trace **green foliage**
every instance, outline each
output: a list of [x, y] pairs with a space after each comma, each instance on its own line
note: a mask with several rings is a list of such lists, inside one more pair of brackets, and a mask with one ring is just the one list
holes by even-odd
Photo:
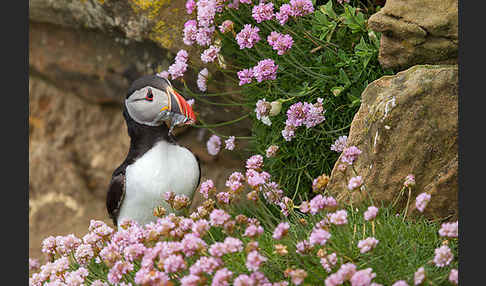
[[[221, 52], [229, 67], [220, 71], [237, 84], [236, 72], [256, 65], [258, 61], [269, 58], [278, 63], [277, 79], [272, 81], [256, 82], [242, 86], [241, 104], [249, 110], [253, 125], [252, 129], [253, 133], [252, 147], [254, 152], [264, 155], [267, 148], [274, 144], [280, 147], [278, 154], [275, 158], [265, 159], [265, 168], [282, 187], [286, 195], [292, 198], [306, 198], [311, 186], [312, 180], [323, 173], [330, 173], [339, 154], [330, 150], [330, 146], [339, 136], [348, 134], [351, 122], [360, 105], [361, 94], [369, 83], [391, 71], [384, 71], [377, 60], [380, 35], [368, 30], [365, 21], [376, 8], [372, 6], [359, 9], [348, 4], [337, 4], [331, 0], [324, 5], [315, 8], [315, 12], [307, 16], [290, 19], [284, 26], [275, 21], [264, 21], [258, 24], [251, 16], [251, 8], [247, 5], [240, 5], [239, 10], [227, 9], [216, 18], [217, 24], [229, 19], [234, 22], [234, 33], [218, 34], [222, 44]], [[323, 98], [326, 120], [313, 128], [298, 127], [296, 135], [290, 142], [285, 141], [280, 132], [285, 128], [286, 110], [293, 104], [299, 102], [315, 103], [318, 98]], [[254, 111], [256, 102], [261, 99], [268, 101], [284, 100], [281, 113], [270, 118], [273, 125], [268, 126], [257, 120]], [[251, 49], [240, 49], [234, 37], [247, 23], [259, 27], [261, 40]], [[292, 47], [285, 55], [277, 55], [265, 38], [273, 31], [291, 35], [294, 42]], [[276, 1], [276, 10], [284, 1]]]

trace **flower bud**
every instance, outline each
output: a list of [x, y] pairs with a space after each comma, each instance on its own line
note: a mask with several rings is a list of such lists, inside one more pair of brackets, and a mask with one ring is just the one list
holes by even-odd
[[271, 102], [271, 106], [269, 114], [271, 116], [275, 116], [279, 114], [282, 108], [282, 103], [278, 100], [276, 101]]
[[335, 97], [336, 95], [336, 97], [340, 95], [340, 94], [344, 89], [344, 87], [333, 87], [332, 89], [331, 87], [331, 92], [332, 92]]

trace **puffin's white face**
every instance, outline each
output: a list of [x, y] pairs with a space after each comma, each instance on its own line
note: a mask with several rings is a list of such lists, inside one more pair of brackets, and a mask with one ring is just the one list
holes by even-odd
[[160, 126], [164, 121], [169, 119], [169, 115], [171, 108], [171, 96], [166, 92], [150, 86], [134, 91], [126, 100], [125, 102], [129, 116], [137, 122], [137, 123], [152, 126]]

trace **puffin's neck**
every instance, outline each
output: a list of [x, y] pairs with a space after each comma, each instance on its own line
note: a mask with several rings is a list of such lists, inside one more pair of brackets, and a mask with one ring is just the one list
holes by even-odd
[[153, 147], [157, 142], [164, 141], [169, 143], [176, 144], [175, 138], [171, 135], [169, 135], [169, 131], [168, 127], [164, 124], [160, 126], [149, 126], [140, 124], [131, 119], [125, 109], [123, 113], [126, 121], [129, 137], [130, 135], [130, 146], [129, 151], [125, 163], [130, 164], [142, 155]]

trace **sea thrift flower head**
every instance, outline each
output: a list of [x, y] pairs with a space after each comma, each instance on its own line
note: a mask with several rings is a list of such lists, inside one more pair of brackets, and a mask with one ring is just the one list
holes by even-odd
[[229, 280], [230, 280], [233, 273], [226, 268], [222, 268], [217, 271], [216, 272], [213, 278], [211, 286], [225, 286], [229, 285], [228, 279]]
[[219, 51], [220, 51], [220, 47], [218, 46], [211, 45], [209, 48], [204, 51], [203, 52], [201, 55], [201, 60], [205, 63], [209, 63], [214, 61], [218, 55]]
[[342, 279], [342, 281], [346, 281], [351, 279], [351, 278], [356, 272], [357, 266], [352, 263], [345, 263], [347, 264], [342, 264], [340, 268], [337, 273]]
[[374, 219], [377, 215], [379, 209], [378, 208], [374, 206], [369, 206], [371, 207], [368, 207], [367, 211], [364, 212], [364, 219], [368, 221], [370, 221]]
[[172, 207], [176, 210], [180, 210], [181, 209], [189, 206], [190, 204], [190, 198], [187, 196], [182, 194], [180, 195], [176, 195], [174, 199]]
[[372, 249], [376, 247], [377, 243], [379, 242], [376, 238], [372, 237], [368, 237], [368, 238], [359, 241], [358, 244], [358, 248], [360, 248], [360, 252], [363, 253], [367, 252]]
[[279, 13], [278, 11], [275, 15], [275, 18], [279, 21], [280, 25], [284, 25], [288, 20], [289, 16], [293, 15], [292, 14], [292, 7], [288, 4], [284, 4], [280, 6]]
[[210, 179], [207, 180], [201, 183], [200, 189], [200, 193], [202, 194], [204, 198], [208, 199], [210, 194], [214, 193], [215, 189], [214, 182]]
[[404, 184], [405, 187], [411, 187], [415, 186], [415, 178], [413, 174], [408, 174], [406, 178]]
[[237, 75], [239, 79], [239, 86], [241, 86], [245, 84], [248, 84], [252, 82], [253, 74], [253, 69], [244, 69], [242, 70], [237, 72]]
[[183, 35], [183, 40], [184, 44], [188, 45], [192, 45], [195, 43], [197, 34], [198, 34], [197, 21], [195, 20], [189, 20], [184, 24]]
[[231, 150], [229, 151], [234, 150], [235, 146], [235, 136], [231, 136], [226, 140], [225, 141], [225, 149], [229, 150]]
[[202, 237], [209, 231], [210, 227], [210, 225], [208, 221], [204, 219], [200, 219], [196, 221], [195, 221], [191, 228], [192, 232], [196, 235], [200, 237]]
[[260, 61], [259, 61], [257, 65], [253, 68], [253, 74], [257, 81], [261, 82], [265, 80], [275, 80], [278, 67], [272, 59], [265, 59]]
[[207, 89], [207, 81], [209, 74], [209, 72], [207, 68], [203, 68], [198, 74], [197, 83], [197, 85], [200, 91], [205, 92]]
[[266, 157], [268, 158], [275, 157], [276, 154], [279, 148], [280, 147], [276, 145], [272, 145], [268, 147], [266, 151]]
[[220, 137], [214, 134], [213, 134], [209, 139], [207, 142], [207, 149], [209, 154], [214, 156], [218, 154], [220, 150], [221, 146], [221, 141]]
[[175, 63], [170, 66], [169, 65], [168, 71], [170, 74], [172, 79], [175, 79], [183, 76], [185, 71], [186, 71], [188, 66], [186, 62], [180, 61], [176, 61]]
[[252, 11], [252, 16], [255, 20], [257, 23], [261, 23], [262, 21], [269, 20], [273, 19], [274, 15], [273, 9], [274, 9], [273, 3], [269, 2], [270, 3], [266, 3], [262, 1], [257, 5], [253, 6]]
[[282, 55], [288, 51], [292, 47], [293, 43], [293, 39], [290, 35], [286, 34], [282, 35], [280, 35], [276, 40], [272, 46], [274, 50], [276, 50], [278, 55]]
[[122, 276], [130, 271], [132, 271], [134, 267], [132, 263], [121, 261], [119, 261], [115, 263], [115, 264], [110, 270], [107, 276], [108, 280], [111, 284], [115, 284], [119, 283], [122, 278]]
[[245, 24], [243, 29], [236, 35], [236, 39], [238, 44], [240, 47], [240, 49], [248, 48], [252, 48], [256, 42], [260, 41], [260, 37], [258, 33], [261, 30], [257, 27], [252, 27], [251, 24]]
[[262, 234], [264, 230], [260, 225], [250, 224], [249, 224], [245, 231], [244, 236], [251, 237], [249, 238], [254, 238]]
[[299, 242], [296, 244], [296, 252], [300, 254], [306, 254], [312, 247], [309, 242], [308, 240], [304, 240]]
[[182, 49], [181, 50], [180, 49], [176, 55], [175, 60], [177, 62], [187, 62], [188, 58], [188, 54], [186, 50]]
[[302, 284], [302, 283], [307, 276], [307, 272], [305, 270], [301, 269], [294, 269], [296, 270], [291, 270], [289, 273], [289, 275], [293, 284], [298, 285]]
[[246, 173], [247, 182], [250, 186], [254, 188], [259, 187], [263, 185], [267, 182], [270, 177], [270, 174], [264, 171], [260, 173], [257, 171], [253, 169], [248, 169]]
[[287, 246], [285, 245], [280, 244], [276, 244], [274, 245], [275, 249], [275, 253], [281, 256], [284, 256], [288, 254]]
[[218, 192], [220, 193], [216, 194], [216, 198], [218, 202], [218, 203], [225, 204], [229, 204], [233, 196], [230, 193], [226, 192]]
[[135, 283], [139, 284], [140, 285], [168, 285], [169, 280], [169, 276], [165, 273], [145, 268], [142, 267], [135, 275], [134, 279]]
[[393, 285], [392, 283], [392, 286], [408, 286], [407, 282], [403, 280], [398, 280], [400, 281], [396, 281]]
[[362, 152], [360, 149], [355, 146], [352, 146], [344, 149], [342, 154], [341, 161], [350, 165], [354, 164], [353, 163], [356, 159]]
[[230, 20], [224, 20], [221, 25], [218, 27], [221, 33], [223, 33], [223, 34], [229, 31], [233, 30], [234, 23]]
[[449, 265], [453, 258], [453, 255], [450, 249], [447, 245], [443, 245], [440, 247], [435, 249], [435, 255], [433, 261], [437, 267], [444, 267], [448, 265]]
[[358, 188], [363, 184], [363, 180], [361, 176], [355, 176], [357, 177], [352, 177], [349, 181], [348, 185], [348, 189], [352, 191]]
[[163, 264], [165, 272], [168, 273], [172, 273], [177, 272], [186, 268], [186, 265], [183, 256], [178, 254], [179, 255], [170, 255], [166, 258], [163, 260]]
[[446, 237], [457, 238], [458, 236], [458, 221], [449, 223], [444, 223], [441, 225], [441, 229], [438, 232], [440, 236]]
[[214, 15], [215, 17], [217, 7], [216, 6], [217, 4], [215, 0], [200, 0], [196, 2], [197, 10], [197, 18], [199, 25], [203, 27], [207, 27], [211, 25], [214, 21]]
[[267, 36], [267, 41], [269, 44], [269, 45], [273, 46], [281, 35], [279, 32], [273, 31]]
[[232, 253], [239, 252], [243, 250], [243, 243], [240, 239], [228, 236], [228, 237], [225, 238], [224, 243], [226, 247], [226, 249], [228, 253]]
[[347, 136], [339, 136], [339, 138], [331, 145], [330, 150], [340, 153], [341, 152], [346, 148], [347, 140]]
[[76, 260], [79, 264], [84, 265], [88, 264], [89, 261], [93, 258], [94, 254], [93, 250], [90, 244], [80, 244], [76, 249], [76, 250], [74, 255]]
[[213, 272], [223, 264], [222, 260], [218, 258], [205, 256], [202, 256], [189, 268], [190, 274], [197, 275], [204, 273], [212, 274]]
[[282, 131], [281, 133], [285, 140], [287, 141], [291, 141], [291, 140], [295, 135], [295, 131], [296, 127], [292, 125], [286, 125], [286, 127]]
[[160, 71], [162, 72], [155, 74], [158, 76], [166, 79], [170, 79], [169, 78], [170, 75], [168, 71], [164, 70], [165, 71]]
[[42, 243], [42, 252], [46, 254], [50, 257], [54, 255], [56, 250], [56, 238], [53, 236], [49, 236], [44, 239]]
[[29, 258], [29, 271], [36, 271], [40, 268], [40, 264], [38, 260], [39, 259], [35, 259]]
[[192, 13], [194, 10], [196, 6], [196, 2], [193, 0], [187, 0], [185, 6], [187, 14], [192, 14]]
[[136, 259], [138, 259], [142, 258], [146, 250], [146, 248], [144, 244], [140, 243], [136, 243], [128, 246], [124, 249], [124, 255], [125, 259], [131, 262], [132, 262]]
[[371, 280], [376, 277], [376, 273], [372, 273], [372, 268], [369, 268], [355, 272], [352, 276], [350, 280], [352, 286], [367, 286], [371, 284]]
[[456, 285], [458, 285], [458, 270], [456, 269], [451, 269], [449, 276], [449, 278], [448, 276], [450, 282]]
[[314, 12], [314, 8], [312, 4], [312, 1], [308, 0], [292, 0], [290, 1], [291, 11], [291, 15], [295, 17], [308, 15]]
[[211, 44], [213, 33], [214, 35], [215, 27], [213, 26], [209, 27], [199, 27], [199, 28], [196, 33], [195, 38], [196, 43], [201, 46], [208, 46]]
[[279, 240], [288, 233], [290, 226], [288, 222], [282, 222], [281, 224], [280, 222], [274, 230], [272, 237], [277, 240]]
[[261, 120], [262, 117], [268, 116], [271, 108], [271, 103], [267, 102], [266, 99], [261, 99], [257, 101], [255, 110], [256, 116], [258, 120]]
[[258, 251], [255, 250], [248, 253], [247, 257], [246, 264], [245, 264], [248, 270], [252, 271], [256, 271], [258, 270], [260, 265], [267, 260], [267, 258], [261, 255]]
[[229, 187], [233, 192], [238, 192], [236, 191], [240, 190], [243, 185], [242, 183], [245, 179], [244, 175], [239, 172], [233, 172], [229, 177], [225, 184], [225, 186]]
[[65, 281], [67, 283], [63, 285], [75, 286], [79, 286], [84, 285], [85, 279], [88, 276], [89, 272], [86, 268], [82, 267], [80, 267], [80, 268], [76, 270], [71, 272], [67, 272], [65, 275]]
[[226, 221], [230, 219], [230, 215], [225, 212], [224, 210], [219, 209], [215, 209], [211, 212], [210, 217], [210, 224], [213, 226], [222, 226]]
[[249, 276], [245, 274], [242, 274], [240, 275], [234, 279], [233, 284], [235, 286], [253, 286], [255, 285], [255, 281]]
[[421, 267], [417, 269], [417, 270], [414, 274], [414, 285], [419, 285], [424, 281], [425, 277], [425, 271], [424, 267]]
[[259, 170], [260, 169], [263, 167], [263, 156], [262, 156], [258, 154], [250, 157], [246, 162], [246, 168], [249, 169]]
[[201, 279], [199, 276], [191, 274], [185, 276], [180, 279], [181, 285], [182, 286], [198, 286], [201, 280]]
[[430, 201], [431, 195], [424, 192], [424, 193], [419, 194], [416, 198], [416, 208], [421, 212], [423, 212], [429, 201]]
[[329, 220], [332, 223], [336, 225], [340, 225], [347, 224], [347, 211], [345, 210], [339, 210], [334, 213], [332, 213], [328, 214]]
[[326, 243], [329, 238], [330, 240], [331, 234], [327, 231], [323, 229], [319, 228], [318, 229], [314, 229], [311, 233], [309, 238], [309, 242], [311, 246], [318, 245], [324, 246]]

